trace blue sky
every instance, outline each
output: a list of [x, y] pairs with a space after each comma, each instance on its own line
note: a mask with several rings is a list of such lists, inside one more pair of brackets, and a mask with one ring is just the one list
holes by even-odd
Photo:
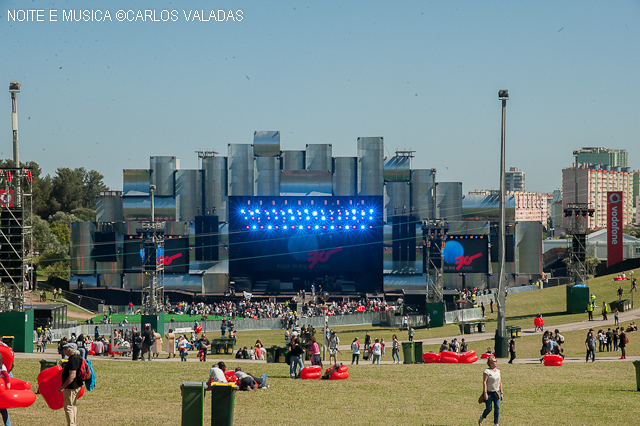
[[[226, 155], [228, 143], [252, 143], [253, 130], [281, 130], [281, 149], [303, 149], [306, 143], [333, 143], [333, 156], [355, 156], [357, 136], [385, 136], [386, 150], [416, 149], [413, 168], [438, 168], [438, 181], [463, 181], [463, 191], [498, 187], [501, 111], [496, 91], [508, 88], [511, 97], [507, 107], [507, 167], [515, 166], [526, 172], [527, 190], [549, 192], [561, 186], [561, 168], [571, 165], [572, 151], [586, 145], [628, 149], [632, 169], [640, 169], [640, 1], [551, 1], [325, 2], [86, 0], [52, 1], [0, 0], [0, 77], [0, 136], [0, 158], [12, 157], [9, 81], [22, 82], [18, 101], [21, 161], [36, 160], [51, 175], [59, 167], [83, 167], [100, 171], [111, 188], [122, 189], [122, 168], [149, 168], [149, 155], [177, 155], [183, 168], [197, 168], [196, 150], [214, 150]], [[178, 20], [165, 22], [118, 22], [116, 12], [123, 10], [177, 10]], [[242, 10], [242, 21], [210, 22], [186, 21], [184, 11]], [[62, 22], [62, 10], [94, 10], [110, 11], [112, 22]], [[12, 21], [14, 10], [43, 9], [44, 22]], [[57, 22], [49, 22], [50, 10], [57, 9]]]

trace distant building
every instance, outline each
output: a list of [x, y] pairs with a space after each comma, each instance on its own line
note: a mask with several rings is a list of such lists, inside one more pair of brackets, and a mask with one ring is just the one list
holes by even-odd
[[599, 147], [583, 147], [578, 154], [578, 164], [590, 164], [603, 166], [620, 167], [628, 167], [628, 154], [626, 150], [614, 149]]
[[525, 173], [515, 167], [511, 167], [510, 170], [505, 172], [505, 191], [525, 191]]
[[[506, 191], [505, 210], [514, 209], [515, 222], [528, 221], [534, 221], [541, 222], [546, 228], [548, 216], [548, 202], [549, 194], [535, 193], [523, 191]], [[473, 191], [469, 192], [469, 196], [482, 196], [499, 197], [499, 191], [491, 190], [483, 190], [479, 191]], [[465, 210], [467, 198], [472, 199], [467, 196], [463, 202], [463, 213]], [[507, 216], [510, 214], [507, 211]]]
[[[635, 172], [630, 171], [628, 167], [623, 168], [579, 163], [577, 169], [573, 167], [563, 169], [563, 211], [569, 203], [586, 203], [595, 210], [594, 216], [588, 219], [588, 229], [602, 229], [607, 226], [607, 204], [606, 195], [608, 191], [623, 191], [623, 225], [630, 225], [633, 221], [633, 185]], [[569, 218], [564, 218], [563, 227], [569, 228]], [[577, 174], [577, 184], [578, 196], [575, 197], [576, 181]]]

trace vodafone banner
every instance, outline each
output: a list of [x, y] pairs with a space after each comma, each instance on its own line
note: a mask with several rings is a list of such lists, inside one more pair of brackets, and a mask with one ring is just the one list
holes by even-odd
[[607, 196], [607, 267], [623, 261], [623, 195], [622, 191], [608, 191]]

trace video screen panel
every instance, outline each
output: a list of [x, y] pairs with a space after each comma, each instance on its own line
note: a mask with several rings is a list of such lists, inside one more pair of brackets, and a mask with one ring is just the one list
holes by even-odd
[[315, 277], [336, 276], [355, 280], [364, 276], [382, 276], [383, 227], [382, 216], [382, 197], [284, 197], [229, 197], [230, 274], [249, 275], [257, 279], [311, 279]]
[[[164, 239], [164, 250], [163, 257], [165, 274], [188, 274], [189, 270], [189, 241], [188, 237], [171, 236]], [[138, 273], [142, 271], [143, 263], [141, 253], [143, 246], [143, 239], [136, 236], [125, 236], [124, 243], [124, 269], [125, 273]]]
[[485, 235], [467, 236], [453, 236], [449, 235], [446, 240], [442, 250], [443, 268], [443, 272], [448, 273], [488, 273], [488, 237]]

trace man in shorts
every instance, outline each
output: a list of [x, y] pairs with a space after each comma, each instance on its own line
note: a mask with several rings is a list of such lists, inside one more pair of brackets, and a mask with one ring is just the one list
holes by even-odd
[[340, 340], [335, 331], [332, 331], [329, 341], [330, 360], [330, 364], [332, 358], [334, 360], [334, 364], [337, 364], [337, 356], [339, 349], [338, 349], [340, 341]]

